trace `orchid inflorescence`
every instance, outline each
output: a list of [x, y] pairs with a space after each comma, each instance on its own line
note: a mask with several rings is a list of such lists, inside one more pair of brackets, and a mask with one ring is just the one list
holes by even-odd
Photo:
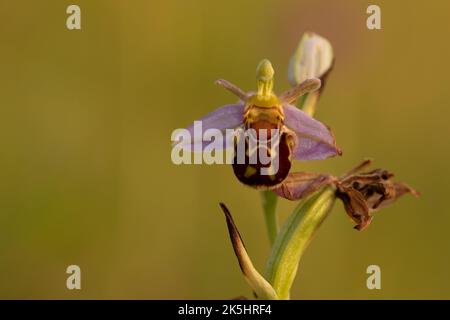
[[[220, 205], [225, 215], [231, 241], [242, 271], [257, 298], [264, 299], [289, 299], [291, 286], [297, 272], [299, 260], [314, 234], [330, 212], [336, 199], [341, 200], [348, 215], [356, 224], [354, 229], [363, 230], [371, 223], [375, 211], [388, 205], [404, 194], [411, 193], [417, 196], [418, 192], [405, 184], [392, 181], [393, 174], [383, 169], [362, 172], [372, 162], [368, 159], [341, 177], [321, 173], [291, 172], [292, 160], [305, 160], [324, 159], [342, 154], [335, 141], [334, 135], [328, 127], [312, 117], [324, 87], [324, 83], [334, 63], [333, 50], [327, 39], [308, 31], [303, 36], [290, 62], [288, 76], [293, 88], [278, 95], [273, 92], [274, 69], [267, 59], [262, 60], [257, 68], [257, 91], [246, 92], [230, 82], [222, 79], [215, 82], [238, 97], [238, 102], [220, 107], [199, 120], [204, 130], [232, 131], [233, 135], [226, 142], [214, 143], [220, 149], [233, 148], [232, 166], [235, 176], [245, 185], [261, 190], [263, 205], [272, 250], [263, 276], [257, 271], [248, 255], [239, 232], [227, 207], [222, 202]], [[278, 231], [276, 206], [278, 197], [298, 202], [298, 205]], [[202, 152], [215, 142], [202, 137], [184, 142], [182, 148]], [[195, 126], [191, 125], [186, 130], [194, 135]]]

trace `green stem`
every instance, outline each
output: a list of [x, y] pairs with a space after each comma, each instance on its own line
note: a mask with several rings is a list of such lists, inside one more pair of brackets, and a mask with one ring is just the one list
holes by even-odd
[[322, 189], [308, 198], [300, 202], [298, 206], [286, 220], [273, 246], [271, 254], [266, 266], [265, 278], [270, 282], [278, 296], [279, 299], [289, 299], [291, 287], [296, 275], [300, 259], [316, 231], [328, 215], [334, 203], [335, 197], [335, 186], [327, 186]]
[[273, 192], [269, 190], [261, 191], [262, 202], [265, 219], [269, 240], [271, 245], [274, 243], [278, 233], [278, 220], [277, 213], [276, 208], [277, 210], [277, 204], [278, 196]]

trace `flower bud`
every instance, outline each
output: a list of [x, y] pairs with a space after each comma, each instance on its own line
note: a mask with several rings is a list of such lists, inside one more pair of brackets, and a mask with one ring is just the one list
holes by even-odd
[[328, 40], [312, 32], [306, 32], [303, 36], [295, 52], [290, 61], [288, 74], [289, 80], [292, 86], [295, 86], [308, 79], [315, 78], [322, 78], [331, 68], [334, 60], [332, 46]]
[[319, 97], [324, 88], [326, 78], [332, 68], [334, 60], [333, 50], [331, 45], [328, 40], [312, 32], [306, 32], [303, 36], [299, 44], [290, 61], [288, 72], [288, 77], [292, 86], [296, 86], [308, 79], [314, 78], [318, 78], [322, 81], [322, 86], [320, 90], [308, 94], [302, 97], [298, 102], [297, 106], [311, 116], [314, 114]]

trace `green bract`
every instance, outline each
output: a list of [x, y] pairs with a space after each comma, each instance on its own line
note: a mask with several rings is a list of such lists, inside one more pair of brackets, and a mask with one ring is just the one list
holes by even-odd
[[280, 299], [289, 299], [291, 286], [296, 275], [299, 261], [304, 251], [308, 245], [316, 231], [325, 219], [330, 211], [336, 198], [335, 193], [336, 189], [332, 186], [328, 186], [306, 199], [300, 202], [292, 214], [288, 217], [275, 241], [272, 252], [267, 264], [265, 274]]

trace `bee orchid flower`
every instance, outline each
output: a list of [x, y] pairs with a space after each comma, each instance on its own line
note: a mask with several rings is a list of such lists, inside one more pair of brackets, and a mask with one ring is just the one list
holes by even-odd
[[[291, 89], [278, 95], [273, 92], [274, 69], [268, 59], [263, 59], [257, 67], [257, 92], [246, 92], [228, 81], [222, 79], [215, 82], [240, 98], [237, 103], [226, 105], [219, 108], [197, 121], [187, 129], [190, 135], [195, 137], [183, 145], [183, 150], [204, 152], [213, 143], [216, 150], [234, 147], [234, 154], [232, 164], [235, 176], [243, 183], [256, 188], [271, 189], [279, 186], [288, 175], [291, 167], [292, 160], [308, 160], [323, 159], [342, 154], [337, 146], [332, 132], [327, 126], [315, 119], [293, 105], [297, 98], [307, 93], [318, 90], [322, 84], [318, 78], [307, 79]], [[212, 142], [208, 135], [195, 135], [196, 127], [200, 122], [202, 131], [211, 130], [223, 132], [232, 130], [234, 136], [221, 143]], [[264, 161], [264, 156], [269, 157], [272, 161]], [[243, 143], [243, 148], [238, 147], [239, 141]], [[242, 156], [238, 151], [245, 151]]]

